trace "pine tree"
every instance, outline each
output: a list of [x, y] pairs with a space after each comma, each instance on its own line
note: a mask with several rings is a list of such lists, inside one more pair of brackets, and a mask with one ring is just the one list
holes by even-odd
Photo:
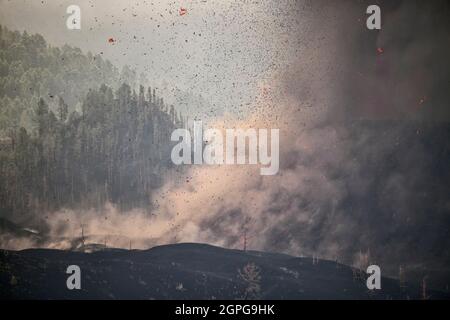
[[67, 120], [68, 112], [68, 106], [64, 101], [62, 97], [59, 97], [58, 104], [58, 115], [59, 121], [64, 122]]

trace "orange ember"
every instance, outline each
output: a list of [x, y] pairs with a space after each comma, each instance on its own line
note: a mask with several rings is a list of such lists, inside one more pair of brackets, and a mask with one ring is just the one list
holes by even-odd
[[179, 12], [180, 16], [182, 16], [186, 14], [187, 14], [187, 9], [185, 8], [180, 8]]

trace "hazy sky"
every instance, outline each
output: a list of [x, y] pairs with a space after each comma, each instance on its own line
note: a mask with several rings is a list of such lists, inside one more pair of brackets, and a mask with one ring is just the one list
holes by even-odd
[[[298, 46], [286, 44], [293, 35], [287, 18], [289, 1], [245, 1], [211, 0], [178, 1], [156, 0], [139, 1], [103, 0], [90, 1], [86, 0], [57, 0], [53, 1], [23, 0], [0, 0], [0, 23], [11, 29], [24, 30], [30, 33], [41, 33], [52, 45], [62, 45], [66, 43], [96, 54], [103, 52], [103, 56], [119, 67], [128, 64], [139, 72], [145, 72], [152, 85], [161, 86], [176, 87], [202, 96], [214, 111], [226, 111], [238, 113], [251, 104], [265, 82], [275, 71], [285, 68]], [[66, 25], [67, 16], [66, 8], [72, 4], [80, 5], [81, 11], [81, 30], [67, 30]], [[180, 8], [187, 8], [187, 14], [180, 15]], [[109, 37], [116, 40], [114, 46], [108, 42]]]

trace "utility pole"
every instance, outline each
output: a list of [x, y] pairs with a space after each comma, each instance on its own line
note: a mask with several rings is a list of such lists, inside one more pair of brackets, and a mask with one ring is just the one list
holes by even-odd
[[248, 230], [249, 226], [248, 226], [251, 220], [250, 218], [246, 218], [244, 222], [243, 231], [243, 250], [245, 251], [247, 250], [248, 238]]
[[399, 270], [399, 284], [400, 288], [404, 288], [406, 287], [405, 274], [403, 266], [400, 265]]
[[429, 296], [428, 298], [427, 291], [427, 281], [426, 283], [427, 276], [425, 276], [422, 281], [422, 299], [424, 300], [428, 300]]
[[244, 242], [244, 246], [243, 250], [246, 251], [247, 245], [247, 231], [245, 228], [244, 233], [244, 240], [243, 238]]
[[81, 228], [81, 235], [82, 249], [84, 252], [85, 244], [84, 233], [83, 224], [80, 224]]

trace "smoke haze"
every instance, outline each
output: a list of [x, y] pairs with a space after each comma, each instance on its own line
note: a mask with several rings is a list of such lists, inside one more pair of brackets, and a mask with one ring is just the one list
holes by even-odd
[[[446, 1], [375, 1], [382, 7], [382, 31], [368, 31], [365, 26], [367, 1], [322, 1], [283, 2], [269, 7], [278, 9], [276, 16], [284, 23], [271, 37], [277, 38], [280, 52], [286, 48], [287, 53], [271, 56], [276, 65], [253, 82], [255, 93], [243, 113], [227, 108], [207, 126], [222, 128], [280, 128], [280, 170], [277, 176], [260, 176], [258, 166], [194, 166], [178, 168], [168, 175], [163, 186], [151, 198], [153, 207], [121, 212], [111, 204], [106, 204], [102, 212], [91, 210], [63, 210], [47, 214], [47, 219], [37, 218], [29, 227], [47, 225], [40, 230], [49, 240], [29, 244], [22, 239], [2, 238], [2, 247], [23, 248], [35, 245], [69, 249], [80, 235], [80, 224], [91, 241], [121, 247], [145, 248], [158, 244], [181, 242], [201, 242], [242, 249], [245, 235], [250, 249], [335, 259], [348, 264], [360, 265], [364, 259], [377, 264], [390, 275], [396, 276], [400, 266], [404, 266], [414, 280], [429, 274], [442, 288], [449, 282], [450, 244], [450, 178], [448, 168], [450, 157], [449, 135], [450, 67], [450, 7]], [[233, 76], [226, 72], [221, 74], [227, 83]], [[239, 9], [229, 9], [237, 17]]]

